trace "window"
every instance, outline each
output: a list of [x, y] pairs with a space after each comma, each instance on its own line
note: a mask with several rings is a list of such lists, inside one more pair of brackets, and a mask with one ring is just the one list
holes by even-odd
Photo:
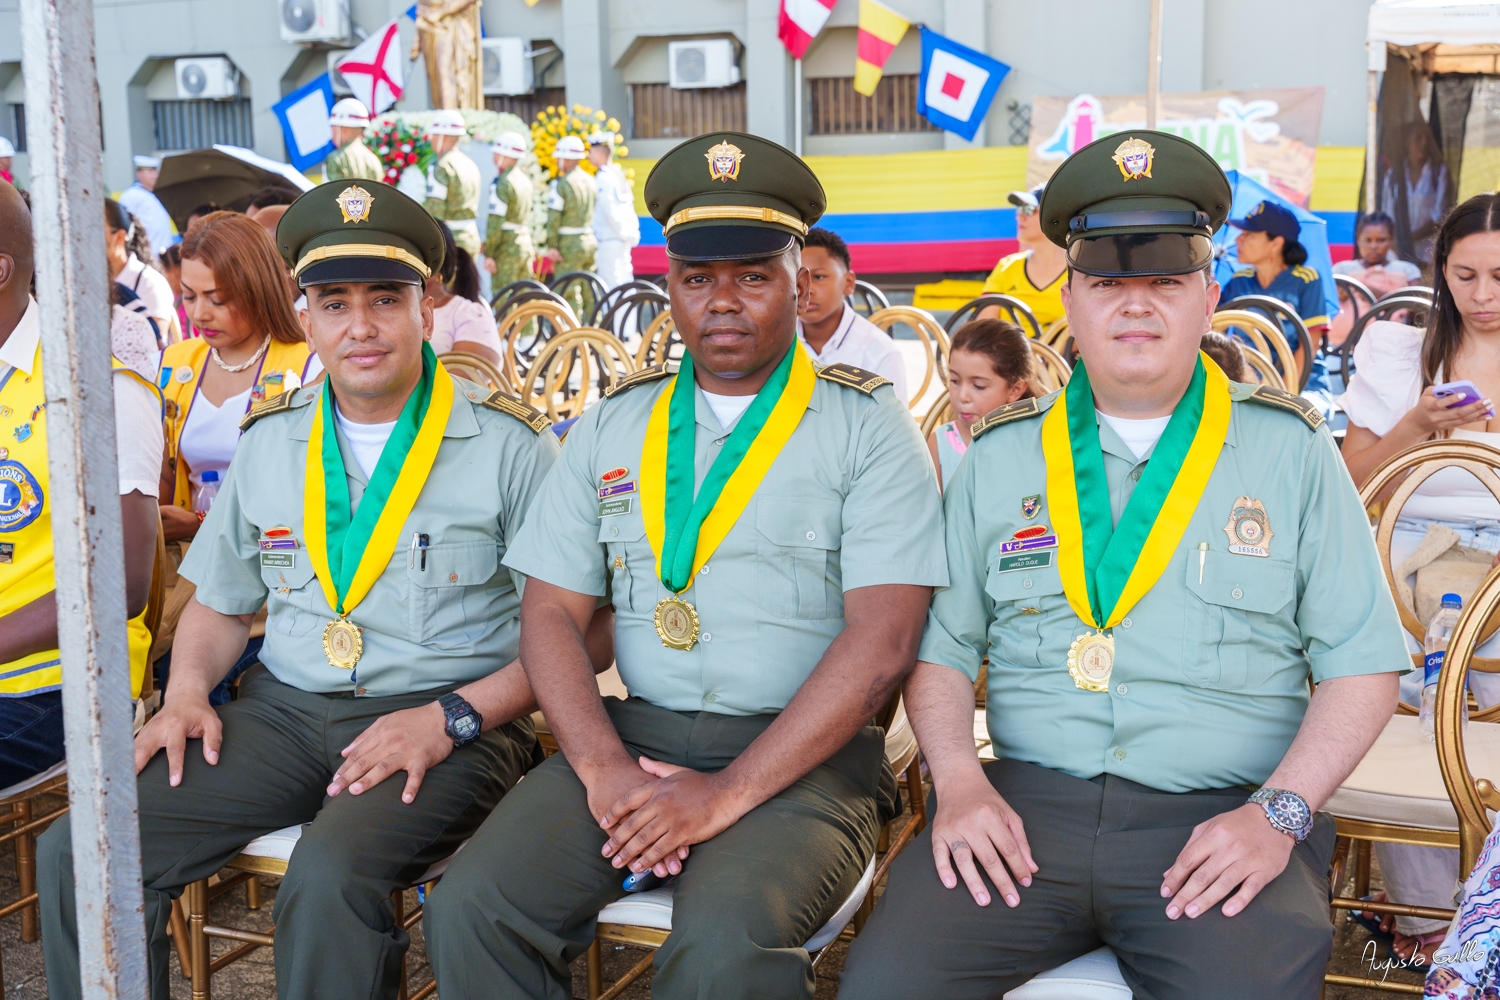
[[227, 100], [176, 100], [152, 102], [156, 150], [188, 150], [206, 148], [217, 143], [252, 148], [254, 144], [251, 102], [247, 97]]
[[865, 97], [854, 90], [852, 77], [817, 78], [809, 79], [810, 135], [842, 135], [880, 133], [935, 132], [940, 130], [916, 111], [920, 75], [916, 74], [885, 74], [872, 97]]
[[549, 106], [566, 105], [565, 87], [552, 87], [539, 89], [530, 94], [520, 95], [489, 95], [484, 98], [486, 109], [493, 112], [514, 114], [529, 126], [535, 119], [537, 114]]
[[13, 146], [18, 153], [26, 153], [26, 128], [25, 107], [23, 103], [9, 104], [11, 123], [13, 127]]
[[706, 132], [732, 130], [746, 131], [746, 86], [743, 81], [728, 88], [674, 89], [665, 83], [630, 85], [632, 136], [636, 138], [689, 138]]

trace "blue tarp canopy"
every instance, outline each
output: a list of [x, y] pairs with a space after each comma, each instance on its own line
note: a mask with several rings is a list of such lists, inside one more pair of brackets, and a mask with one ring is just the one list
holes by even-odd
[[[1234, 169], [1226, 172], [1234, 194], [1230, 218], [1244, 218], [1260, 201], [1271, 201], [1287, 209], [1298, 219], [1301, 227], [1299, 241], [1308, 252], [1307, 265], [1320, 273], [1327, 310], [1326, 314], [1331, 317], [1339, 311], [1339, 301], [1333, 276], [1326, 222], [1316, 214], [1282, 198], [1263, 185]], [[1226, 223], [1214, 236], [1215, 247], [1222, 253], [1215, 264], [1215, 279], [1225, 284], [1239, 267], [1234, 239], [1238, 231]]]

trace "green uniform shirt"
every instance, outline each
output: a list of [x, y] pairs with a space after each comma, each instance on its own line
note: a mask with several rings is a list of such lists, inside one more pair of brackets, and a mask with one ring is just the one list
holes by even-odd
[[[600, 501], [604, 473], [624, 467], [626, 474], [612, 483], [639, 483], [642, 447], [650, 408], [673, 381], [666, 379], [630, 388], [589, 408], [570, 430], [566, 447], [504, 562], [514, 570], [581, 594], [608, 595], [616, 609], [615, 648], [620, 675], [630, 693], [668, 710], [742, 715], [780, 712], [785, 707], [843, 627], [844, 591], [883, 583], [940, 586], [947, 582], [940, 505], [932, 467], [912, 418], [885, 384], [871, 395], [819, 378], [807, 410], [746, 509], [682, 597], [696, 607], [703, 633], [690, 651], [665, 648], [652, 623], [655, 605], [670, 594], [659, 580], [634, 489]], [[699, 390], [696, 408], [696, 479], [699, 485], [728, 436]]]
[[595, 242], [592, 226], [597, 196], [597, 188], [594, 178], [580, 167], [550, 182], [547, 201], [548, 213], [546, 242], [548, 247], [559, 248], [561, 238], [572, 236], [583, 238], [591, 247]]
[[477, 222], [481, 184], [481, 178], [478, 167], [466, 154], [455, 147], [430, 166], [427, 177], [428, 189], [424, 206], [433, 217], [447, 224], [452, 231], [457, 245], [475, 255], [481, 250]]
[[378, 181], [383, 180], [384, 170], [378, 157], [360, 138], [329, 155], [324, 163], [325, 182], [346, 179], [360, 179]]
[[[1041, 439], [1042, 416], [994, 427], [974, 442], [947, 488], [944, 508], [952, 585], [935, 596], [918, 658], [956, 668], [975, 680], [983, 657], [989, 656], [987, 721], [996, 756], [1030, 762], [1085, 778], [1109, 772], [1167, 792], [1264, 783], [1292, 743], [1309, 701], [1308, 680], [1410, 669], [1397, 616], [1372, 540], [1367, 517], [1326, 426], [1314, 431], [1292, 412], [1248, 401], [1252, 386], [1231, 383], [1234, 400], [1225, 446], [1171, 564], [1113, 632], [1117, 650], [1108, 694], [1077, 689], [1065, 665], [1069, 646], [1086, 628], [1064, 596], [1055, 549], [1031, 550], [1023, 560], [1000, 555], [1000, 545], [1022, 529], [1051, 524]], [[1114, 517], [1117, 524], [1144, 467], [1104, 420], [1098, 428]], [[1225, 528], [1240, 496], [1262, 502], [1271, 533], [1267, 557], [1230, 553]], [[1033, 518], [1023, 516], [1024, 499], [1043, 498]]]
[[[404, 527], [389, 565], [348, 619], [363, 628], [363, 652], [354, 679], [328, 663], [320, 643], [323, 630], [333, 616], [307, 554], [303, 514], [306, 449], [321, 390], [317, 386], [291, 392], [291, 408], [262, 417], [245, 433], [213, 507], [180, 570], [195, 583], [199, 602], [223, 614], [251, 614], [267, 604], [269, 615], [260, 659], [281, 682], [314, 693], [348, 692], [386, 697], [466, 682], [491, 674], [517, 657], [519, 636], [519, 578], [501, 569], [500, 559], [515, 539], [532, 498], [555, 459], [559, 445], [549, 428], [538, 432], [516, 418], [481, 405], [490, 391], [456, 377], [453, 407], [434, 466]], [[356, 506], [368, 482], [341, 432], [339, 436], [352, 501]], [[290, 527], [298, 548], [260, 552], [259, 541], [274, 527]], [[410, 544], [417, 532], [428, 536], [424, 569], [420, 551]]]
[[496, 178], [491, 197], [487, 222], [487, 229], [483, 252], [487, 258], [498, 259], [512, 249], [529, 258], [533, 252], [529, 225], [534, 191], [531, 179], [521, 167], [517, 165]]

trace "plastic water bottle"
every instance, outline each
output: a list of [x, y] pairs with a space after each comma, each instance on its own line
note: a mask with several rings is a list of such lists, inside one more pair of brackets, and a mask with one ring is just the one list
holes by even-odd
[[1424, 640], [1424, 676], [1419, 716], [1419, 725], [1424, 736], [1430, 741], [1435, 741], [1435, 707], [1440, 673], [1444, 662], [1447, 647], [1462, 606], [1462, 600], [1459, 595], [1450, 593], [1442, 596], [1440, 609], [1434, 614], [1427, 627]]
[[197, 492], [194, 505], [194, 510], [206, 514], [211, 508], [219, 490], [220, 482], [220, 473], [215, 470], [206, 470], [201, 477], [201, 484]]

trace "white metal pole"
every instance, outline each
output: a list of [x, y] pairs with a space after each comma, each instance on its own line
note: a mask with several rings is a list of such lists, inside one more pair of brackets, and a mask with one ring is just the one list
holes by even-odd
[[105, 254], [100, 118], [91, 0], [20, 0], [19, 8], [35, 242], [36, 275], [46, 396], [51, 510], [54, 544], [58, 632], [61, 655], [82, 994], [88, 1000], [139, 1000], [148, 993], [125, 603], [123, 544], [118, 487]]
[[1367, 120], [1365, 160], [1364, 199], [1361, 211], [1370, 212], [1376, 211], [1378, 156], [1378, 125], [1379, 71], [1372, 69], [1367, 72]]
[[1162, 26], [1162, 0], [1151, 0], [1149, 26], [1146, 105], [1146, 128], [1153, 129], [1157, 127], [1160, 81]]
[[803, 144], [803, 127], [802, 123], [803, 106], [802, 61], [799, 57], [794, 62], [794, 82], [793, 91], [794, 113], [794, 151], [798, 156], [802, 156]]

